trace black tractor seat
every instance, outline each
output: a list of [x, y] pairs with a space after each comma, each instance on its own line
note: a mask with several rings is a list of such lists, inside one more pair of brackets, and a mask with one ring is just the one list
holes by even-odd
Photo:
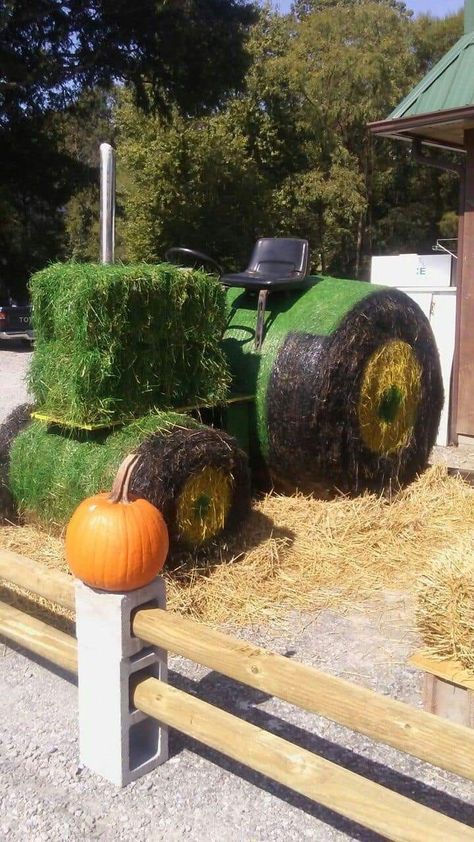
[[296, 289], [298, 284], [306, 279], [309, 260], [309, 249], [308, 240], [284, 238], [263, 238], [258, 240], [254, 248], [249, 265], [245, 271], [237, 273], [222, 275], [220, 279], [223, 285], [230, 287], [242, 287], [248, 290], [263, 291]]
[[254, 248], [249, 265], [244, 272], [222, 275], [220, 280], [223, 285], [229, 287], [241, 287], [249, 291], [258, 291], [257, 323], [255, 333], [255, 351], [261, 351], [264, 335], [266, 305], [268, 294], [275, 291], [293, 290], [305, 285], [309, 261], [309, 248], [308, 241], [303, 239], [281, 238], [263, 238], [258, 240]]

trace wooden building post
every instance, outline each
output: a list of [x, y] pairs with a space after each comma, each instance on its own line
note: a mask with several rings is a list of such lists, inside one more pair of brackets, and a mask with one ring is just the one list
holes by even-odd
[[454, 387], [455, 407], [455, 426], [456, 436], [467, 436], [474, 437], [474, 129], [465, 130], [466, 164], [465, 181], [462, 190], [462, 203], [459, 227], [458, 272], [458, 303], [457, 344]]

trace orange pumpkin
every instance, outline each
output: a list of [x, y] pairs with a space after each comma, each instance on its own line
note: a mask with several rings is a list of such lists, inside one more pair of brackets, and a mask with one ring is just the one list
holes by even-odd
[[68, 525], [66, 535], [66, 557], [70, 568], [74, 575], [92, 587], [109, 591], [120, 592], [133, 590], [149, 584], [162, 569], [168, 552], [169, 543], [167, 526], [159, 510], [145, 499], [130, 499], [128, 492], [131, 475], [139, 457], [134, 453], [125, 459], [119, 469], [111, 493], [99, 494], [86, 499], [76, 509]]

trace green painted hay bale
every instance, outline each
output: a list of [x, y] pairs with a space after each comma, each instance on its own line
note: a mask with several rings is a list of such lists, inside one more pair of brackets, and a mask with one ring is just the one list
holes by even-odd
[[202, 271], [182, 270], [169, 264], [128, 266], [67, 263], [52, 265], [34, 275], [30, 284], [37, 341], [28, 380], [39, 410], [52, 417], [75, 424], [96, 424], [122, 421], [141, 416], [155, 408], [163, 409], [199, 403], [215, 403], [225, 399], [229, 380], [228, 368], [220, 344], [225, 325], [225, 295], [220, 283]]
[[27, 426], [31, 421], [31, 413], [32, 407], [28, 404], [22, 404], [14, 409], [0, 426], [0, 522], [14, 520], [16, 516], [16, 506], [11, 491], [9, 482], [10, 454], [13, 443], [19, 432]]
[[9, 486], [21, 514], [45, 524], [54, 523], [61, 526], [66, 523], [77, 506], [83, 499], [95, 493], [110, 489], [115, 475], [123, 458], [156, 432], [174, 429], [175, 425], [191, 428], [197, 425], [190, 416], [162, 412], [140, 419], [113, 432], [77, 433], [34, 421], [15, 438], [10, 453]]
[[75, 433], [34, 421], [15, 438], [10, 452], [9, 491], [15, 500], [22, 515], [46, 525], [64, 526], [79, 503], [92, 494], [110, 489], [118, 467], [125, 456], [132, 451], [137, 451], [141, 457], [132, 475], [130, 489], [132, 493], [153, 503], [165, 516], [173, 546], [200, 547], [236, 526], [250, 509], [250, 482], [246, 455], [226, 433], [204, 426], [189, 416], [168, 412], [145, 417], [114, 432]]

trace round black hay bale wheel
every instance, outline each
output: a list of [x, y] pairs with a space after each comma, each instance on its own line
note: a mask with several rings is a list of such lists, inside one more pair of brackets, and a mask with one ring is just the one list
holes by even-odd
[[250, 481], [246, 455], [229, 435], [216, 429], [202, 427], [198, 428], [175, 428], [170, 431], [159, 431], [144, 441], [136, 451], [142, 456], [134, 472], [131, 483], [131, 492], [145, 498], [155, 505], [163, 514], [168, 526], [172, 544], [188, 548], [202, 547], [226, 532], [234, 529], [248, 512], [250, 507]]
[[9, 484], [10, 452], [13, 441], [21, 430], [31, 421], [31, 417], [32, 405], [25, 403], [15, 408], [0, 426], [0, 521], [16, 519], [17, 513], [17, 507], [12, 495]]
[[416, 303], [397, 290], [384, 290], [368, 296], [350, 310], [332, 334], [320, 336], [302, 331], [289, 332], [278, 352], [272, 369], [267, 393], [268, 463], [273, 474], [310, 491], [319, 480], [344, 491], [357, 492], [367, 489], [387, 492], [411, 482], [425, 467], [436, 436], [443, 400], [443, 390], [438, 353], [429, 323]]

